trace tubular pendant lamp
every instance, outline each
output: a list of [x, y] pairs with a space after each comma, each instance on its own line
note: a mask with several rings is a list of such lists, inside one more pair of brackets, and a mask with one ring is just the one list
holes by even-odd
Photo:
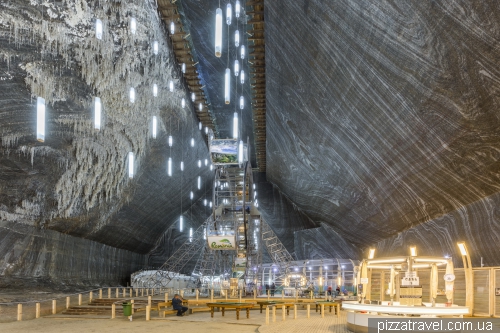
[[156, 138], [157, 136], [157, 120], [156, 116], [153, 116], [152, 125], [152, 134], [153, 138]]
[[168, 162], [168, 176], [172, 176], [172, 159], [173, 158], [169, 157]]
[[215, 56], [217, 57], [221, 57], [222, 47], [222, 11], [219, 7], [216, 11], [216, 21], [215, 42]]
[[239, 47], [240, 41], [240, 39], [239, 30], [236, 30], [235, 33], [235, 47]]
[[232, 8], [231, 3], [228, 3], [226, 9], [226, 21], [227, 25], [231, 25], [232, 17]]
[[130, 88], [129, 93], [129, 99], [131, 103], [134, 103], [135, 101], [135, 90], [134, 88]]
[[128, 168], [129, 177], [131, 180], [134, 176], [134, 156], [133, 152], [129, 152], [128, 154], [129, 170]]
[[198, 176], [197, 182], [198, 188], [199, 191], [201, 188], [201, 176]]
[[170, 33], [173, 35], [175, 32], [175, 25], [173, 21], [172, 21], [170, 25]]
[[245, 45], [241, 45], [240, 51], [241, 59], [245, 59], [245, 53], [246, 55], [245, 49]]
[[186, 64], [184, 63], [182, 63], [181, 67], [182, 73], [185, 73], [186, 69]]
[[240, 96], [240, 109], [244, 109], [244, 97], [242, 96]]
[[94, 102], [94, 128], [98, 130], [100, 130], [101, 124], [101, 109], [102, 105], [101, 104], [101, 100], [99, 97], [95, 97]]
[[184, 108], [185, 108], [185, 100], [183, 97], [181, 100], [181, 107]]
[[193, 103], [194, 102], [196, 97], [194, 91], [191, 95], [191, 99]]
[[240, 75], [240, 80], [241, 84], [244, 84], [245, 80], [245, 73], [243, 69], [242, 68]]
[[100, 19], [96, 19], [96, 24], [95, 28], [96, 38], [100, 40], [102, 39], [103, 31], [103, 25], [101, 20]]
[[181, 171], [184, 171], [184, 163], [182, 160], [180, 166]]
[[168, 137], [168, 143], [169, 147], [172, 147], [173, 143], [173, 139], [171, 135]]
[[200, 169], [202, 164], [201, 160], [198, 160], [198, 166]]
[[239, 0], [236, 0], [235, 5], [235, 17], [238, 18], [239, 18], [241, 9], [241, 5]]
[[238, 157], [239, 163], [242, 163], [243, 161], [243, 141], [241, 140], [240, 139], [238, 153]]
[[45, 136], [45, 99], [41, 97], [37, 97], [37, 132], [36, 130], [37, 136], [37, 140], [40, 142], [44, 142]]
[[174, 85], [172, 80], [170, 80], [169, 83], [169, 88], [170, 92], [173, 92], [174, 88]]
[[234, 67], [234, 75], [237, 77], [239, 74], [239, 61], [237, 60], [235, 60]]
[[202, 130], [202, 123], [200, 120], [199, 124], [198, 128], [199, 126], [199, 130]]
[[191, 138], [191, 147], [194, 147], [195, 141], [194, 143], [194, 138]]
[[130, 30], [132, 34], [135, 34], [136, 32], [137, 25], [136, 20], [133, 16], [130, 21]]
[[230, 70], [228, 67], [225, 72], [225, 104], [230, 104]]
[[193, 200], [194, 196], [193, 191], [190, 191], [190, 199]]
[[183, 217], [181, 214], [179, 221], [179, 231], [182, 232], [183, 230]]
[[158, 88], [157, 84], [154, 84], [153, 87], [153, 96], [156, 97], [157, 97], [158, 93]]
[[236, 112], [234, 112], [233, 123], [233, 138], [236, 139], [238, 138], [238, 113]]
[[157, 55], [159, 50], [158, 41], [154, 41], [153, 46], [153, 52], [156, 56]]
[[203, 104], [201, 103], [199, 103], [199, 111], [202, 111], [203, 109]]

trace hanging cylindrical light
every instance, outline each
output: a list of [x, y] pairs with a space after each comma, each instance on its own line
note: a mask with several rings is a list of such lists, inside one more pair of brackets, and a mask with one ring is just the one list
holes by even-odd
[[174, 84], [172, 80], [170, 80], [169, 83], [169, 88], [170, 92], [173, 92], [174, 88]]
[[193, 191], [190, 191], [190, 199], [193, 200], [194, 196]]
[[201, 176], [198, 176], [197, 182], [198, 188], [199, 191], [201, 188]]
[[167, 173], [168, 171], [168, 176], [172, 176], [172, 159], [173, 158], [169, 157], [168, 162], [168, 168]]
[[135, 34], [136, 32], [137, 25], [136, 20], [133, 16], [130, 21], [130, 30], [132, 34]]
[[202, 130], [202, 123], [200, 120], [199, 124], [198, 128], [199, 126], [199, 130]]
[[201, 160], [198, 160], [198, 166], [200, 169], [202, 164]]
[[100, 130], [101, 124], [101, 100], [99, 97], [95, 97], [94, 102], [94, 128], [98, 130]]
[[191, 98], [192, 102], [195, 102], [196, 96], [194, 92], [191, 94]]
[[232, 8], [231, 3], [228, 3], [226, 9], [226, 21], [227, 25], [231, 25], [232, 17]]
[[205, 134], [208, 134], [208, 129], [210, 128], [206, 127], [205, 128]]
[[168, 138], [168, 143], [169, 147], [172, 147], [173, 143], [173, 138], [170, 134]]
[[203, 204], [205, 207], [207, 204], [207, 199], [204, 199]]
[[235, 47], [239, 47], [240, 41], [240, 39], [239, 30], [236, 30], [235, 33]]
[[156, 138], [157, 134], [157, 120], [156, 116], [153, 116], [152, 125], [152, 134], [153, 138]]
[[191, 147], [194, 147], [195, 142], [193, 137], [192, 139], [191, 137]]
[[129, 177], [131, 180], [134, 176], [134, 156], [133, 152], [129, 152], [128, 155], [129, 168], [128, 169]]
[[230, 70], [231, 69], [227, 68], [225, 74], [225, 104], [230, 104]]
[[182, 98], [181, 101], [181, 107], [184, 108], [185, 106], [185, 98]]
[[157, 84], [154, 84], [153, 87], [153, 96], [156, 97], [157, 97], [158, 93], [158, 88]]
[[186, 71], [186, 64], [184, 63], [182, 63], [181, 67], [182, 73], [185, 73]]
[[236, 112], [234, 112], [233, 123], [233, 138], [236, 139], [238, 138], [238, 127], [239, 129], [238, 120], [238, 113]]
[[37, 97], [37, 133], [36, 131], [37, 136], [37, 140], [40, 142], [44, 142], [45, 134], [45, 99], [40, 97]]
[[130, 88], [129, 93], [129, 99], [131, 103], [134, 103], [135, 101], [135, 90], [134, 88]]
[[209, 165], [208, 164], [208, 159], [205, 159], [204, 162], [205, 166]]
[[172, 21], [170, 25], [170, 32], [172, 36], [175, 32], [175, 25], [173, 21]]
[[237, 60], [235, 60], [234, 67], [234, 75], [237, 77], [239, 74], [239, 61]]
[[213, 169], [213, 165], [211, 163], [210, 167], [210, 171], [214, 170]]
[[215, 53], [216, 57], [221, 57], [222, 47], [222, 12], [221, 8], [217, 8], [216, 13], [216, 21], [215, 42]]
[[244, 84], [245, 80], [245, 73], [243, 69], [242, 69], [240, 73], [240, 80], [241, 84]]
[[245, 59], [245, 53], [246, 55], [245, 50], [245, 45], [241, 45], [240, 51], [241, 59]]
[[179, 221], [179, 231], [182, 232], [183, 230], [183, 217], [181, 214]]
[[101, 20], [100, 19], [96, 19], [96, 23], [95, 30], [96, 38], [100, 40], [102, 39], [103, 31], [103, 25]]
[[236, 0], [235, 5], [235, 17], [238, 18], [239, 18], [241, 9], [240, 1], [238, 0]]
[[153, 52], [156, 56], [158, 54], [159, 48], [158, 41], [154, 41], [153, 46]]
[[240, 96], [240, 109], [244, 109], [244, 96]]
[[243, 163], [243, 142], [241, 139], [239, 143], [238, 156], [238, 160], [240, 164]]
[[184, 163], [182, 160], [180, 166], [181, 171], [184, 171]]
[[189, 241], [192, 242], [192, 241], [193, 237], [192, 239], [193, 233], [193, 229], [192, 226], [189, 230]]

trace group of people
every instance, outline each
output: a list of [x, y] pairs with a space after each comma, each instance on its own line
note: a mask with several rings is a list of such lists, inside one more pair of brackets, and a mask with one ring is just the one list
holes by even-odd
[[264, 293], [266, 296], [269, 289], [269, 292], [270, 296], [274, 296], [276, 288], [274, 281], [271, 285], [267, 284], [265, 284], [264, 289]]

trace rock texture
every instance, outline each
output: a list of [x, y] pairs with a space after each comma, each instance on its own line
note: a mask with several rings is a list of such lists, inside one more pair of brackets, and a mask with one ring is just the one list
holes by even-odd
[[[500, 83], [498, 42], [500, 38], [499, 14], [500, 7], [497, 1], [378, 1], [344, 0], [332, 2], [316, 0], [292, 1], [266, 1], [267, 138], [267, 177], [311, 219], [329, 226], [347, 242], [363, 248], [385, 240], [406, 239], [409, 234], [428, 248], [428, 252], [442, 253], [440, 242], [426, 242], [437, 225], [451, 255], [457, 255], [456, 240], [487, 236], [499, 220], [488, 208], [490, 200], [485, 198], [498, 192], [500, 183], [498, 163], [500, 149], [498, 112]], [[472, 211], [466, 220], [460, 215], [465, 206], [480, 201], [486, 208]], [[490, 264], [500, 264], [494, 250], [482, 249]], [[441, 226], [444, 216], [455, 216], [454, 220]], [[478, 233], [471, 236], [471, 229], [477, 229]]]

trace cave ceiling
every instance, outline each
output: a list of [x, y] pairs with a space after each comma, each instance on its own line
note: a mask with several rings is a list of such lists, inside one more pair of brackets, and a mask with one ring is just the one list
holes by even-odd
[[[266, 179], [305, 217], [293, 229], [323, 228], [340, 241], [332, 242], [333, 253], [351, 253], [398, 236], [449, 214], [465, 226], [452, 237], [462, 237], [474, 220], [498, 221], [484, 209], [467, 218], [456, 212], [498, 193], [500, 184], [499, 164], [500, 42], [500, 4], [494, 0], [475, 1], [307, 0], [294, 1], [266, 0], [265, 16]], [[182, 110], [179, 98], [190, 99], [171, 48], [167, 27], [158, 14], [155, 1], [58, 1], [52, 2], [8, 0], [0, 4], [0, 116], [2, 153], [0, 163], [0, 218], [96, 240], [112, 246], [142, 253], [152, 250], [160, 237], [177, 222], [182, 206], [189, 209], [189, 193], [200, 175], [204, 185], [197, 192], [196, 201], [210, 196], [211, 171], [197, 168], [197, 160], [208, 158], [205, 134], [197, 130], [198, 120], [192, 106]], [[249, 85], [234, 84], [231, 105], [224, 104], [224, 71], [238, 56], [232, 37], [237, 23], [245, 44], [252, 45], [250, 15], [244, 15], [229, 28], [230, 45], [227, 51], [227, 26], [223, 23], [223, 57], [214, 56], [214, 30], [216, 1], [183, 0], [176, 3], [196, 61], [196, 67], [219, 138], [231, 137], [233, 112], [241, 114], [241, 137], [250, 144], [252, 166], [257, 168], [255, 118], [249, 103], [256, 96]], [[35, 142], [35, 96], [43, 96], [47, 101], [47, 139], [44, 144]], [[105, 129], [94, 132], [91, 117], [92, 97], [99, 93], [105, 104]], [[263, 204], [263, 214], [293, 248], [292, 233], [283, 231], [288, 227], [272, 207]], [[134, 151], [138, 159], [136, 183], [126, 177], [126, 152]], [[105, 20], [104, 41], [97, 43], [91, 31], [97, 15]], [[177, 169], [174, 178], [165, 174], [167, 158], [187, 165], [182, 177]], [[151, 138], [149, 122], [154, 113], [160, 118], [161, 128], [157, 140]], [[127, 31], [131, 16], [137, 16], [139, 32], [134, 38]], [[135, 86], [139, 99], [133, 106], [127, 99], [129, 86]], [[144, 97], [156, 82], [162, 91], [159, 98]], [[163, 51], [156, 57], [151, 54], [151, 42], [158, 39]], [[247, 103], [242, 111], [236, 102], [242, 94]], [[178, 146], [168, 147], [167, 136], [173, 135]], [[168, 93], [168, 81], [176, 82], [176, 92]], [[251, 59], [241, 64], [249, 74]], [[208, 214], [198, 214], [195, 228]], [[252, 0], [243, 9], [254, 12]], [[188, 147], [191, 136], [196, 140], [195, 148]], [[414, 237], [426, 238], [419, 230]], [[228, 1], [220, 1], [223, 11]]]

